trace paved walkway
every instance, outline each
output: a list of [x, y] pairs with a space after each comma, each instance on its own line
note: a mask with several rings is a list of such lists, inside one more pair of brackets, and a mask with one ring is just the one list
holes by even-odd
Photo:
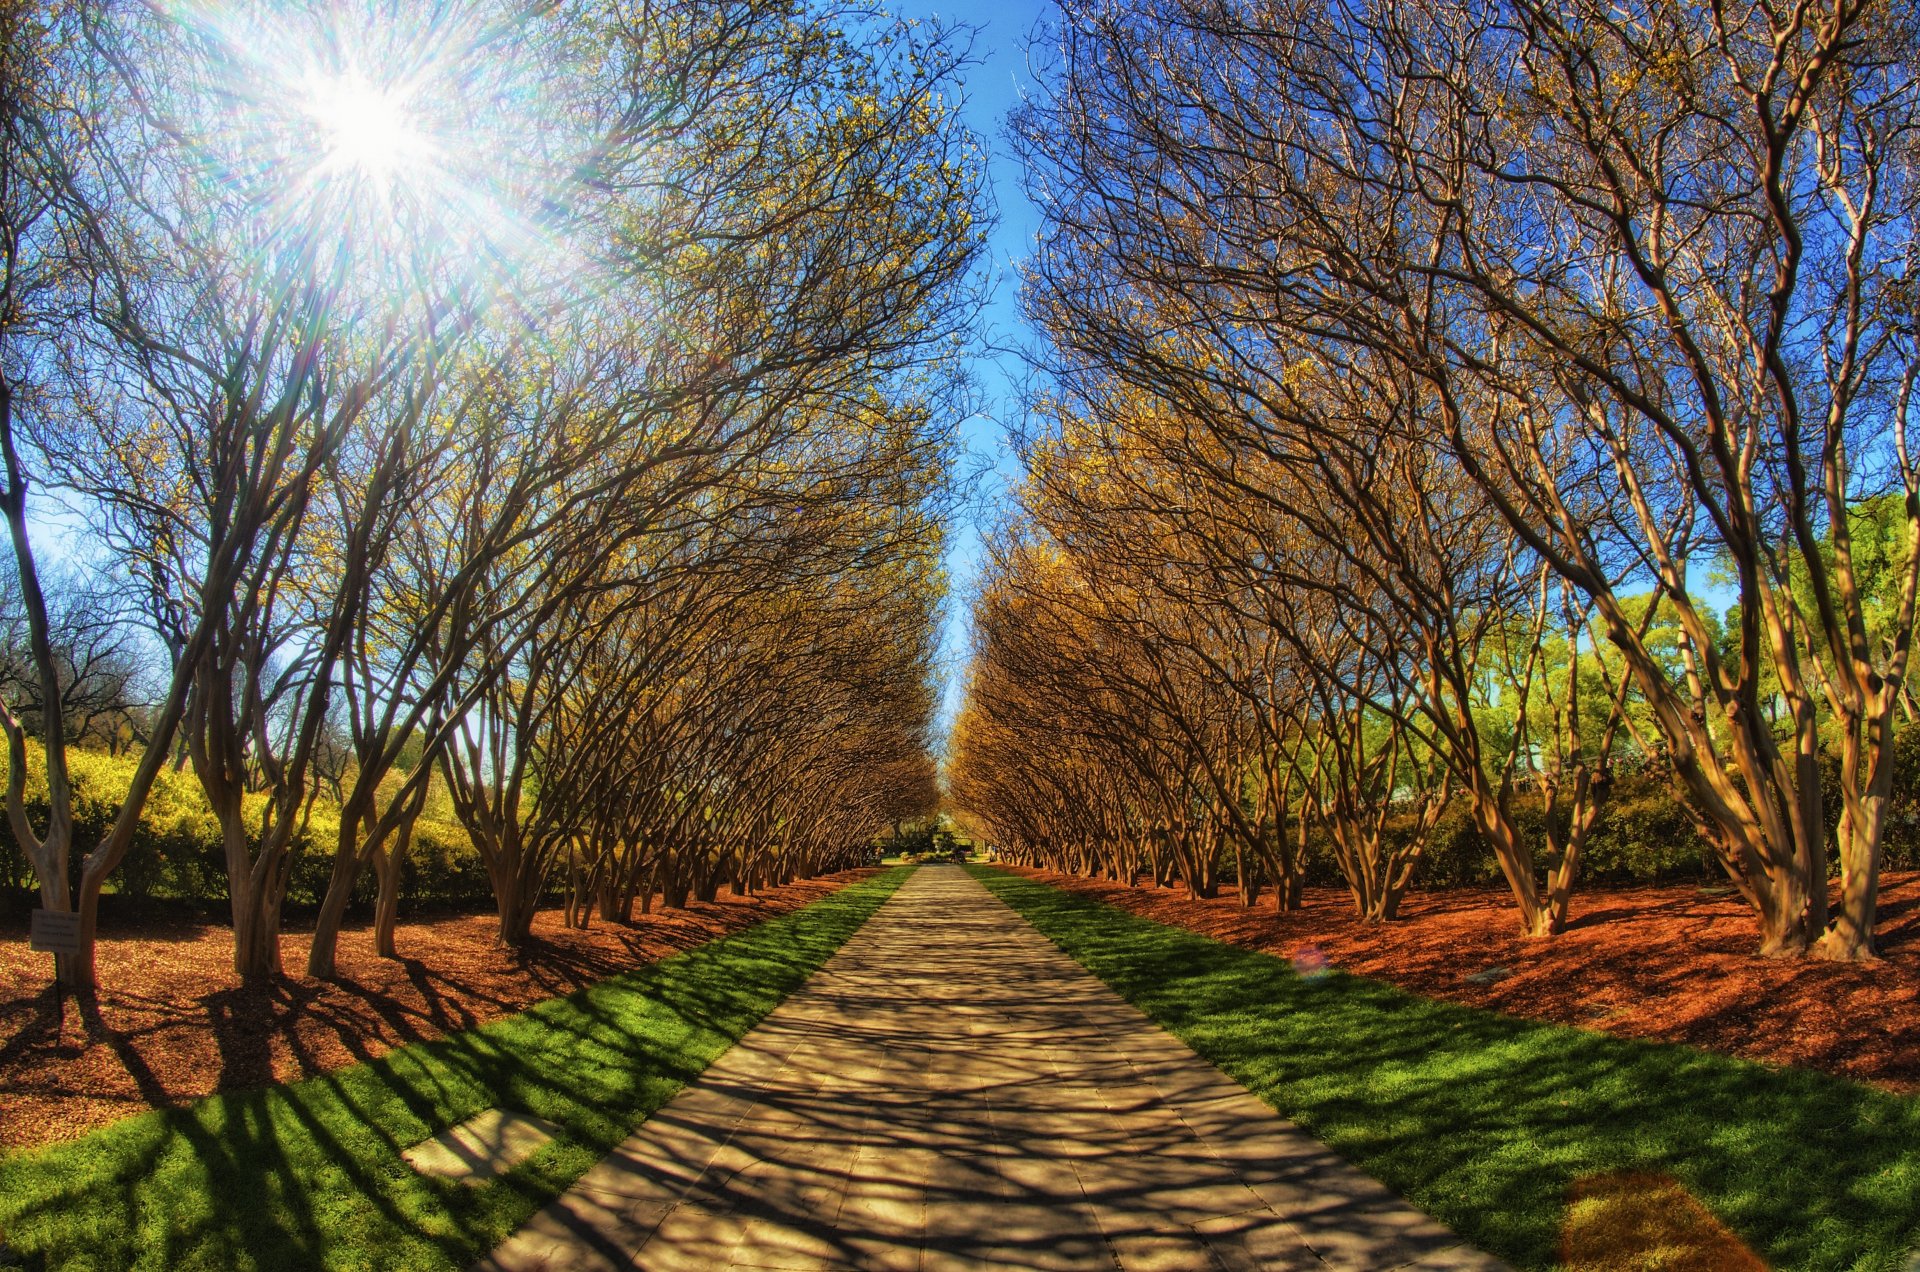
[[488, 1269], [957, 1268], [1084, 1269], [1495, 1269], [1499, 1266], [1310, 1139], [1114, 994], [956, 867], [921, 868], [813, 979], [480, 1267]]

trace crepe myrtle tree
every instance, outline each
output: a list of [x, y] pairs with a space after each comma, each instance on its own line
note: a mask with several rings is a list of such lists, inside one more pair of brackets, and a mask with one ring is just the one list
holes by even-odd
[[[142, 809], [178, 729], [232, 683], [209, 684], [210, 669], [233, 673], [234, 620], [285, 568], [307, 495], [372, 389], [394, 367], [392, 334], [375, 331], [352, 372], [335, 382], [325, 330], [344, 315], [349, 250], [301, 231], [323, 199], [260, 216], [259, 189], [198, 179], [215, 157], [237, 160], [258, 143], [274, 148], [273, 129], [216, 137], [194, 132], [195, 95], [210, 91], [205, 51], [171, 45], [158, 29], [85, 4], [31, 9], [24, 25], [56, 52], [33, 61], [42, 94], [8, 94], [15, 171], [32, 173], [37, 221], [53, 234], [31, 259], [57, 262], [64, 301], [33, 328], [36, 409], [8, 419], [9, 517], [45, 698], [57, 688], [24, 511], [26, 450], [38, 467], [97, 509], [102, 538], [175, 609], [167, 635], [174, 665], [132, 780], [107, 834], [85, 857], [73, 906], [81, 916], [81, 953], [62, 960], [62, 981], [90, 992], [98, 897], [107, 877], [131, 847]], [[29, 846], [54, 873], [69, 853], [72, 824], [64, 729], [49, 728], [46, 751], [53, 813], [46, 837]], [[270, 181], [299, 159], [255, 149], [245, 172]], [[228, 853], [245, 853], [244, 836], [227, 817]], [[8, 56], [46, 51], [8, 40]], [[49, 908], [67, 909], [67, 897], [49, 894]]]
[[[1068, 5], [1043, 94], [1016, 125], [1049, 225], [1042, 265], [1055, 340], [1205, 419], [1197, 409], [1223, 392], [1267, 410], [1317, 373], [1364, 371], [1422, 405], [1420, 437], [1443, 446], [1528, 552], [1552, 570], [1618, 657], [1681, 795], [1757, 918], [1766, 952], [1869, 958], [1894, 721], [1906, 677], [1920, 549], [1920, 486], [1909, 456], [1916, 360], [1913, 288], [1916, 25], [1901, 5], [1741, 7], [1382, 3], [1324, 9], [1283, 0], [1126, 6], [1092, 0]], [[1904, 510], [1904, 545], [1869, 597], [1856, 564], [1850, 509], [1885, 494]], [[1715, 565], [1729, 575], [1738, 603], [1724, 641], [1701, 583]], [[1829, 819], [1819, 778], [1822, 738], [1831, 737], [1843, 807]], [[1830, 915], [1825, 877], [1837, 856], [1842, 900]], [[1679, 632], [1678, 665], [1662, 648], [1667, 628]], [[1643, 625], [1650, 592], [1664, 617]]]
[[[279, 909], [319, 791], [338, 781], [344, 814], [310, 970], [331, 972], [340, 917], [361, 868], [380, 875], [381, 948], [390, 953], [401, 849], [434, 775], [492, 718], [516, 745], [546, 710], [497, 699], [522, 671], [573, 676], [584, 663], [553, 660], [607, 589], [658, 587], [686, 570], [672, 555], [702, 525], [784, 517], [818, 540], [817, 508], [892, 484], [911, 490], [947, 411], [954, 342], [967, 326], [984, 210], [972, 145], [945, 93], [965, 52], [946, 29], [831, 20], [837, 11], [754, 0], [650, 9], [642, 22], [602, 5], [531, 11], [447, 0], [426, 13], [373, 1], [346, 9], [272, 0], [208, 14], [74, 2], [6, 6], [4, 504], [21, 580], [27, 652], [45, 702], [59, 689], [28, 513], [28, 483], [57, 475], [167, 650], [168, 671], [125, 803], [67, 894], [73, 811], [59, 717], [46, 729], [52, 818], [29, 827], [16, 788], [9, 809], [53, 909], [78, 906], [88, 952], [102, 883], [131, 846], [146, 794], [176, 747], [191, 761], [222, 831], [240, 975], [254, 980], [277, 972]], [[19, 787], [25, 726], [11, 699], [5, 717]], [[61, 964], [63, 981], [92, 986], [91, 952]], [[353, 764], [334, 766], [343, 721]]]

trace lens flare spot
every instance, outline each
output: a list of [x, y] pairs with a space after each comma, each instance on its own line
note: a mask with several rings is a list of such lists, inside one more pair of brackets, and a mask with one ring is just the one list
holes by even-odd
[[425, 155], [426, 147], [403, 93], [394, 87], [373, 84], [356, 72], [311, 78], [305, 93], [305, 113], [318, 128], [322, 171], [341, 173], [358, 173], [382, 183], [398, 175], [407, 164]]

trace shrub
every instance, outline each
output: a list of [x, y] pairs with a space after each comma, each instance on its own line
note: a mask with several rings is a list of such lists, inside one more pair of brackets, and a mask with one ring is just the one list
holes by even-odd
[[[1655, 883], [1697, 879], [1718, 874], [1708, 847], [1662, 777], [1654, 773], [1617, 776], [1584, 848], [1581, 877], [1584, 882], [1607, 884]], [[1504, 879], [1489, 844], [1475, 823], [1466, 800], [1455, 797], [1436, 823], [1414, 880], [1414, 887], [1431, 888], [1495, 886]], [[1309, 836], [1307, 882], [1335, 887], [1343, 882], [1336, 866], [1329, 837], [1318, 829]], [[1545, 843], [1545, 815], [1534, 792], [1518, 791], [1510, 807], [1520, 833], [1537, 845]], [[1388, 823], [1388, 836], [1411, 834], [1415, 822], [1411, 814]]]
[[[114, 893], [138, 902], [163, 901], [205, 910], [223, 910], [229, 898], [219, 827], [193, 773], [163, 770], [143, 810], [133, 846], [107, 885]], [[402, 904], [466, 908], [483, 907], [492, 901], [485, 871], [469, 836], [457, 823], [423, 816], [416, 825], [401, 874]], [[75, 749], [68, 760], [73, 781], [76, 841], [83, 851], [105, 835], [136, 769], [135, 759]], [[288, 884], [287, 904], [295, 911], [317, 907], [329, 883], [338, 828], [338, 807], [325, 800], [316, 803]], [[0, 904], [23, 908], [35, 904], [37, 887], [29, 862], [8, 826], [0, 825]], [[30, 742], [26, 800], [31, 821], [44, 828], [49, 809], [44, 773], [37, 748]], [[358, 879], [353, 903], [363, 910], [371, 907], [377, 885], [371, 870]], [[248, 797], [244, 809], [255, 826], [265, 806], [263, 797]], [[6, 774], [5, 752], [0, 750], [0, 781]], [[72, 865], [77, 884], [80, 852]]]

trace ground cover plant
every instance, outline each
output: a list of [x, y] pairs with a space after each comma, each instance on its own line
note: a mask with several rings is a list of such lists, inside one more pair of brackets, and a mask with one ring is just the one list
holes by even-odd
[[[35, 1269], [453, 1268], [467, 1266], [584, 1171], [819, 967], [897, 887], [907, 872], [895, 869], [857, 883], [808, 908], [474, 1030], [393, 1051], [378, 1060], [291, 1085], [209, 1098], [189, 1108], [142, 1114], [75, 1141], [0, 1159], [0, 1230], [15, 1253]], [[493, 1105], [523, 1110], [560, 1125], [563, 1135], [500, 1180], [479, 1187], [415, 1176], [398, 1155], [412, 1144]]]
[[1631, 1171], [1673, 1177], [1773, 1267], [1781, 1269], [1902, 1269], [1920, 1244], [1920, 1101], [1807, 1070], [1775, 1068], [1681, 1046], [1647, 1043], [1425, 999], [1377, 981], [1332, 970], [1302, 973], [1287, 960], [1223, 944], [995, 869], [974, 866], [975, 876], [1090, 970], [1267, 1102], [1479, 1246], [1528, 1269], [1557, 1265], [1571, 1190], [1582, 1181]]

